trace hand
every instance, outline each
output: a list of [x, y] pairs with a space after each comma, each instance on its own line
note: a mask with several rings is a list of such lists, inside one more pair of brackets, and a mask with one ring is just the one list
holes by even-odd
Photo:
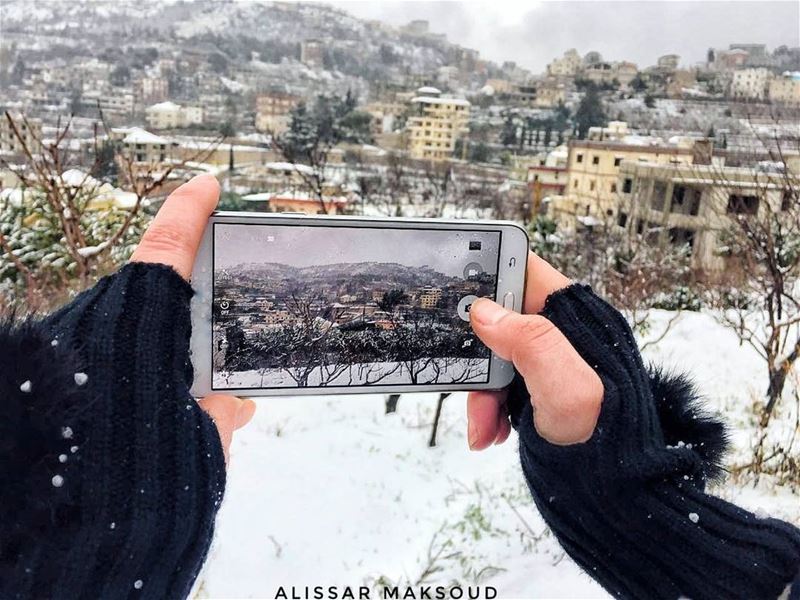
[[[196, 254], [209, 217], [218, 203], [220, 191], [217, 179], [210, 175], [198, 175], [172, 192], [163, 205], [143, 236], [131, 259], [136, 262], [157, 263], [168, 265], [189, 282]], [[199, 405], [210, 415], [218, 429], [227, 462], [233, 432], [247, 424], [253, 417], [256, 407], [252, 400], [243, 400], [229, 395], [215, 394], [199, 400]]]
[[[470, 311], [471, 324], [477, 336], [497, 355], [512, 362], [526, 384], [533, 406], [534, 424], [541, 437], [554, 444], [565, 445], [583, 442], [591, 437], [598, 419], [604, 391], [600, 377], [580, 356], [563, 334], [546, 318], [537, 314], [542, 310], [549, 295], [569, 285], [570, 280], [533, 253], [529, 253], [524, 314], [512, 312], [487, 299], [480, 299], [473, 304]], [[511, 428], [505, 405], [507, 391], [498, 391], [472, 391], [468, 397], [468, 440], [471, 450], [481, 450], [506, 441]]]

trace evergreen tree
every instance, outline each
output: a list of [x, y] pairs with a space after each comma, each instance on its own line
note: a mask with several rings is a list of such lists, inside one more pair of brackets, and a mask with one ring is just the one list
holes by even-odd
[[501, 134], [501, 143], [505, 146], [511, 146], [516, 143], [517, 133], [517, 129], [513, 118], [510, 114], [506, 116]]
[[586, 136], [590, 127], [604, 125], [607, 121], [607, 119], [603, 105], [597, 89], [593, 84], [586, 87], [586, 92], [579, 105], [575, 115], [575, 119], [577, 131], [577, 135], [579, 139], [584, 139]]

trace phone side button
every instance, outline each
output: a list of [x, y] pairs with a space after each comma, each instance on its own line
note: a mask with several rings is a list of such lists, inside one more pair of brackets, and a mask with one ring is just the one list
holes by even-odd
[[515, 297], [513, 292], [507, 292], [503, 297], [503, 307], [509, 310], [513, 310]]

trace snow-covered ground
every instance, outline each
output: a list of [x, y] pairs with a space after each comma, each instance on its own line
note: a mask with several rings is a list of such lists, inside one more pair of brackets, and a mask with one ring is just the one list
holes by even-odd
[[220, 371], [214, 373], [214, 389], [235, 389], [265, 387], [273, 388], [282, 387], [298, 387], [298, 382], [304, 378], [308, 386], [315, 387], [320, 386], [322, 381], [327, 386], [411, 384], [416, 383], [423, 384], [435, 381], [440, 384], [487, 381], [489, 363], [488, 359], [472, 358], [424, 358], [417, 361], [400, 363], [390, 362], [358, 363], [350, 366], [338, 364], [314, 367], [306, 374], [301, 368], [285, 369], [264, 369], [240, 371]]
[[[519, 471], [514, 433], [508, 443], [481, 453], [470, 453], [465, 440], [465, 394], [455, 394], [445, 401], [437, 448], [427, 447], [436, 394], [402, 395], [397, 414], [385, 416], [382, 396], [357, 396], [257, 399], [260, 408], [251, 426], [238, 433], [233, 445], [228, 488], [210, 558], [198, 582], [197, 598], [274, 598], [280, 585], [290, 594], [289, 586], [370, 585], [380, 580], [401, 584], [416, 583], [427, 570], [426, 584], [481, 583], [495, 587], [500, 598], [607, 598], [606, 594], [563, 553], [536, 512]], [[761, 364], [751, 349], [739, 346], [736, 337], [706, 314], [686, 313], [659, 344], [646, 350], [646, 358], [692, 373], [715, 409], [722, 411], [734, 427], [736, 450], [731, 460], [744, 457], [754, 434], [749, 408], [765, 387]], [[800, 523], [797, 497], [762, 478], [757, 486], [727, 483], [716, 492], [749, 508]], [[780, 436], [793, 426], [794, 414], [782, 413]], [[672, 314], [660, 312], [654, 316], [654, 335]]]

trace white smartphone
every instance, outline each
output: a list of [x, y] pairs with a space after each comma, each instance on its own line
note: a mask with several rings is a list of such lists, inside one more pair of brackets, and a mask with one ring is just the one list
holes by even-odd
[[219, 392], [249, 396], [499, 389], [511, 382], [513, 365], [493, 355], [471, 330], [468, 309], [477, 297], [488, 297], [517, 312], [522, 308], [529, 240], [524, 229], [510, 222], [395, 219], [231, 212], [217, 212], [211, 217], [194, 265], [192, 283], [196, 293], [192, 301], [192, 360], [194, 368], [193, 392], [197, 397]]

